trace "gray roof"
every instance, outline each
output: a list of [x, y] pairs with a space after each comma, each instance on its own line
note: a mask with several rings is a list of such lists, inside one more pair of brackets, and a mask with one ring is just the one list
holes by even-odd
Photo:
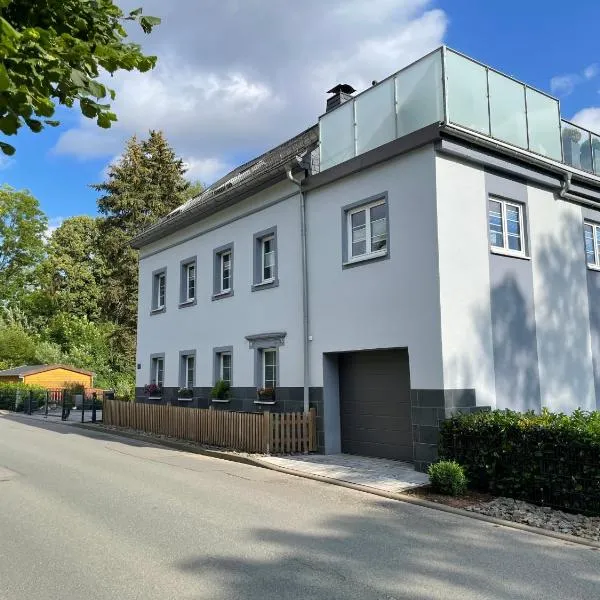
[[60, 364], [52, 364], [50, 365], [25, 365], [0, 371], [0, 377], [9, 376], [22, 376], [51, 370], [60, 368], [87, 375], [94, 375], [94, 373], [90, 371], [73, 367], [68, 365]]
[[139, 234], [130, 241], [134, 249], [142, 247], [237, 202], [285, 178], [285, 165], [293, 165], [293, 171], [302, 170], [295, 158], [302, 157], [311, 152], [317, 147], [319, 139], [318, 125], [315, 125], [280, 145], [258, 157], [238, 167], [216, 182], [196, 197], [191, 199]]

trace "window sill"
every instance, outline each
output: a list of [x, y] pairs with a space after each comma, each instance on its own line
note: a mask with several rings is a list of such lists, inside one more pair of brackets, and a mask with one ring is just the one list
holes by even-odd
[[489, 251], [493, 254], [529, 261], [531, 257], [525, 254], [497, 248], [491, 247]]
[[371, 261], [384, 259], [389, 258], [389, 254], [386, 250], [385, 252], [379, 252], [354, 258], [342, 263], [342, 267], [345, 268]]
[[166, 306], [164, 306], [162, 307], [153, 309], [150, 311], [150, 315], [154, 315], [166, 312]]
[[234, 292], [232, 288], [231, 290], [220, 292], [212, 295], [211, 299], [214, 301], [234, 296]]
[[587, 268], [588, 270], [600, 272], [600, 266], [593, 265], [587, 264]]
[[255, 399], [254, 404], [259, 405], [275, 405], [276, 403], [276, 401], [274, 400], [270, 401], [256, 400]]
[[212, 398], [211, 401], [213, 403], [229, 403], [230, 401], [230, 399], [222, 399]]
[[257, 291], [271, 288], [276, 287], [280, 284], [277, 278], [274, 279], [260, 282], [252, 285], [251, 288], [252, 291]]
[[196, 300], [195, 298], [193, 299], [182, 302], [180, 302], [179, 307], [180, 308], [185, 308], [191, 306], [196, 305]]
[[193, 396], [192, 398], [186, 397], [187, 398], [179, 397], [176, 399], [180, 402], [193, 402], [194, 400]]
[[162, 396], [148, 396], [147, 399], [150, 400], [162, 400]]

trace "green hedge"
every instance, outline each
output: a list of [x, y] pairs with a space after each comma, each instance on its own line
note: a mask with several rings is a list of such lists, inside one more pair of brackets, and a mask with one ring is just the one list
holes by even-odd
[[439, 452], [441, 458], [455, 460], [465, 467], [471, 487], [494, 494], [517, 498], [543, 505], [593, 515], [600, 515], [600, 412], [589, 413], [578, 411], [570, 416], [543, 411], [540, 415], [507, 411], [493, 411], [453, 417], [441, 425]]
[[0, 409], [20, 412], [24, 411], [29, 393], [33, 391], [32, 406], [33, 411], [40, 405], [44, 403], [46, 391], [43, 387], [37, 386], [27, 385], [19, 383], [0, 383]]

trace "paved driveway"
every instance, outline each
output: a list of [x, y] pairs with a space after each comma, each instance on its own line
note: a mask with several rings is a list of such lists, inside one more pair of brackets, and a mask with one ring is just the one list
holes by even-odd
[[600, 586], [600, 553], [586, 548], [421, 507], [385, 500], [366, 494], [257, 468], [174, 451], [63, 425], [0, 416], [0, 600], [209, 599], [345, 599], [375, 600], [406, 599], [597, 599]]

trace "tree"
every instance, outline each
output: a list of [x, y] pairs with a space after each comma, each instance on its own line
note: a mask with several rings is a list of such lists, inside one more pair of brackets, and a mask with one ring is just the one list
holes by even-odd
[[0, 303], [11, 304], [23, 295], [23, 291], [31, 287], [34, 282], [34, 274], [35, 266], [43, 259], [45, 252], [43, 237], [47, 228], [47, 218], [40, 208], [37, 199], [28, 191], [24, 190], [18, 191], [6, 185], [0, 188]]
[[[124, 25], [127, 20], [137, 22], [145, 33], [150, 33], [160, 19], [142, 14], [142, 9], [137, 9], [127, 14], [111, 0], [0, 0], [0, 130], [6, 135], [14, 135], [24, 123], [34, 132], [40, 132], [46, 125], [57, 126], [59, 122], [52, 119], [57, 103], [70, 107], [77, 101], [84, 116], [95, 119], [99, 127], [108, 128], [117, 118], [104, 98], [115, 99], [115, 92], [100, 81], [102, 69], [111, 75], [120, 70], [148, 71], [155, 66], [156, 57], [143, 55], [140, 45], [126, 42], [127, 32]], [[14, 154], [14, 146], [0, 141], [0, 147], [5, 154]]]
[[46, 248], [47, 258], [40, 266], [38, 275], [40, 288], [38, 292], [40, 299], [36, 304], [38, 308], [36, 312], [45, 312], [49, 314], [64, 312], [76, 317], [84, 317], [92, 321], [101, 318], [101, 299], [105, 270], [102, 252], [98, 251], [100, 243], [99, 219], [86, 216], [77, 216], [65, 220], [52, 234]]
[[22, 328], [15, 326], [4, 327], [0, 326], [0, 369], [15, 367], [34, 362], [36, 347], [31, 335]]
[[184, 178], [185, 168], [182, 160], [177, 157], [161, 132], [151, 131], [148, 140], [139, 141], [135, 136], [129, 140], [122, 157], [109, 168], [108, 177], [104, 183], [91, 186], [102, 194], [98, 201], [99, 212], [105, 217], [101, 222], [102, 250], [107, 270], [103, 294], [103, 315], [123, 328], [129, 333], [121, 336], [120, 341], [128, 345], [123, 351], [133, 355], [135, 344], [135, 332], [137, 316], [138, 260], [137, 252], [130, 247], [130, 239], [189, 199], [188, 191], [190, 184]]

